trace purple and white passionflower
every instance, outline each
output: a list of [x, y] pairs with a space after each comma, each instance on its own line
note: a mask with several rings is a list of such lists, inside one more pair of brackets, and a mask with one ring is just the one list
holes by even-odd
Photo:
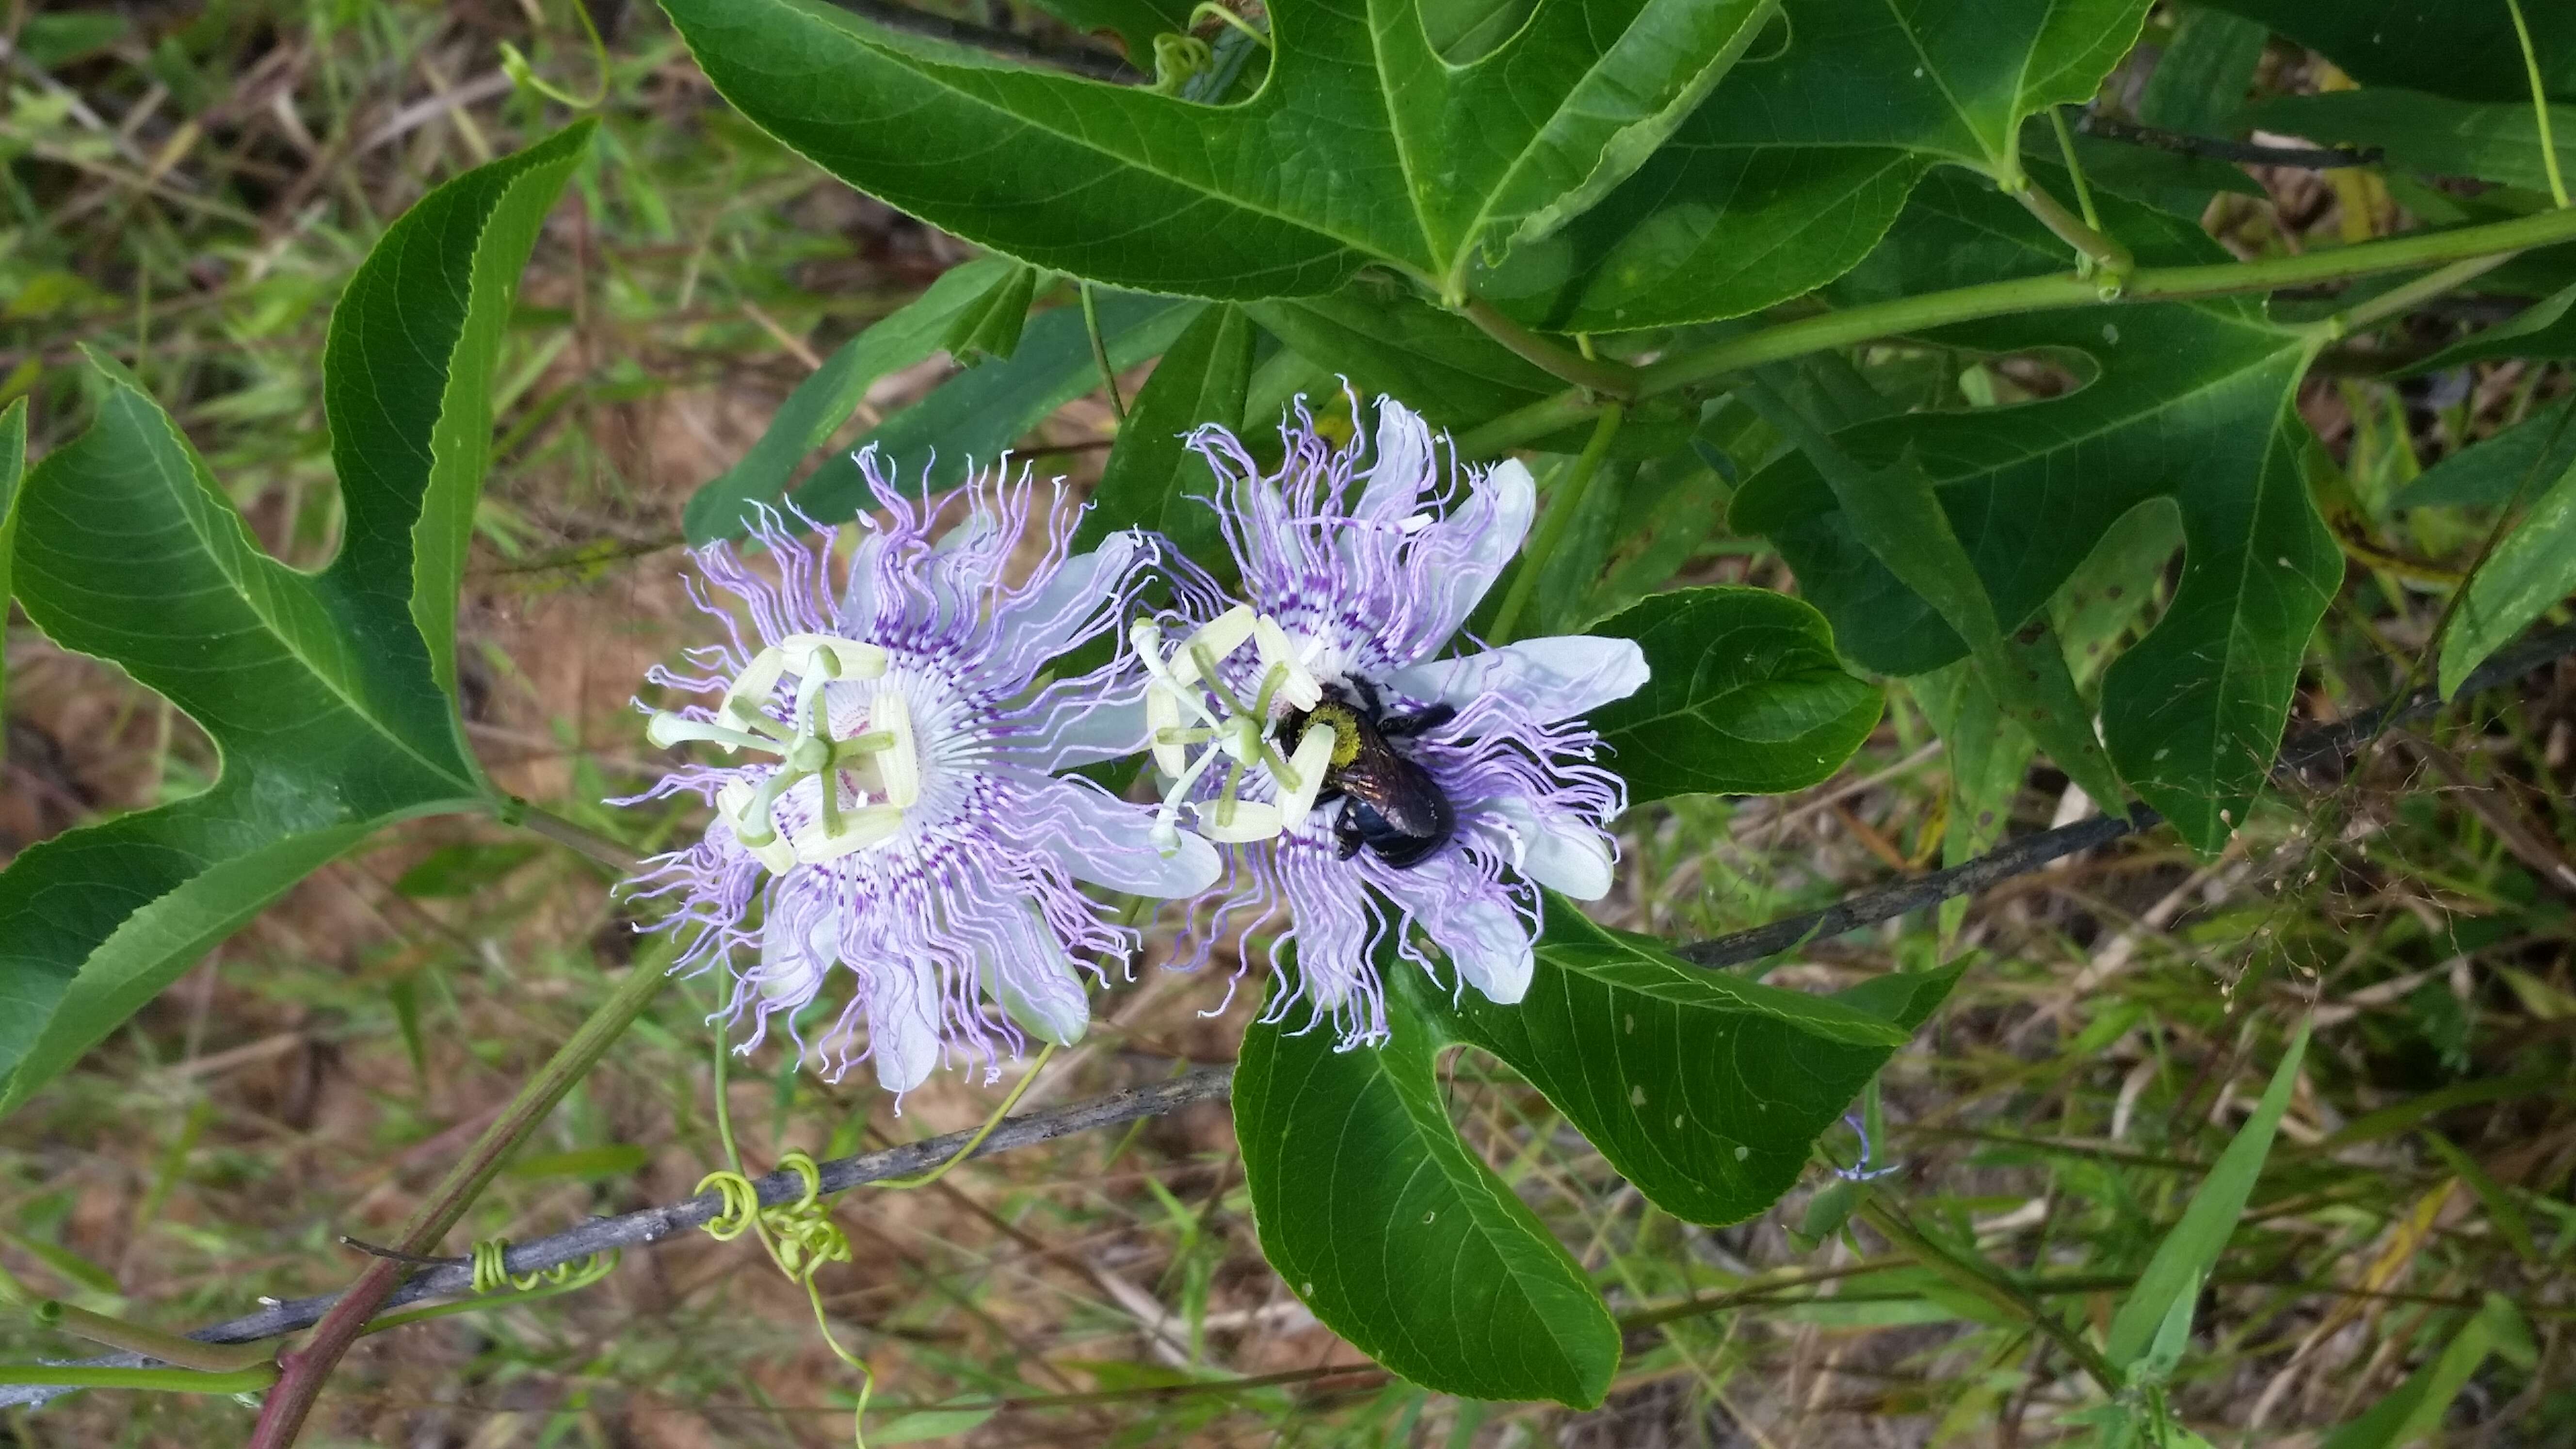
[[[1178, 849], [1184, 813], [1204, 836], [1234, 845], [1230, 889], [1198, 942], [1203, 953], [1229, 919], [1248, 919], [1242, 939], [1284, 910], [1292, 927], [1269, 947], [1274, 971], [1283, 940], [1295, 941], [1295, 971], [1269, 1009], [1274, 1020], [1300, 999], [1335, 1019], [1347, 1046], [1384, 1038], [1387, 1026], [1374, 953], [1382, 943], [1428, 971], [1437, 968], [1416, 933], [1455, 965], [1458, 979], [1499, 1004], [1519, 1001], [1531, 984], [1543, 886], [1577, 899], [1599, 899], [1611, 886], [1615, 847], [1604, 826], [1625, 807], [1624, 782], [1592, 761], [1600, 740], [1580, 716], [1643, 685], [1648, 666], [1633, 640], [1564, 635], [1451, 654], [1466, 619], [1522, 544], [1535, 508], [1535, 481], [1521, 462], [1466, 469], [1415, 413], [1379, 399], [1374, 459], [1352, 396], [1353, 439], [1340, 447], [1319, 434], [1301, 399], [1283, 427], [1284, 463], [1267, 474], [1226, 429], [1207, 425], [1189, 439], [1219, 479], [1214, 504], [1241, 572], [1243, 603], [1183, 620], [1196, 629], [1167, 653], [1162, 626], [1141, 621], [1130, 636], [1153, 679], [1146, 702], [1155, 756], [1170, 790], [1156, 824], [1162, 844]], [[1438, 798], [1380, 788], [1380, 775], [1418, 768]]]
[[[1069, 1045], [1089, 1024], [1080, 963], [1105, 982], [1102, 960], [1124, 960], [1136, 940], [1075, 882], [1153, 897], [1189, 897], [1213, 885], [1222, 867], [1213, 846], [1193, 835], [1151, 836], [1152, 813], [1060, 771], [1142, 748], [1142, 671], [1127, 653], [1080, 677], [1045, 679], [1052, 661], [1117, 625], [1156, 549], [1142, 534], [1118, 533], [1089, 555], [1066, 557], [1076, 511], [1051, 495], [1042, 558], [1020, 584], [1005, 581], [1038, 493], [1024, 467], [1015, 479], [1005, 466], [963, 488], [964, 518], [934, 542], [931, 525], [944, 505], [908, 499], [872, 447], [856, 458], [887, 520], [863, 517], [840, 586], [833, 586], [833, 531], [796, 535], [770, 516], [751, 532], [773, 566], [757, 572], [723, 542], [696, 551], [691, 598], [723, 623], [728, 642], [685, 651], [686, 671], [654, 668], [651, 682], [715, 702], [651, 716], [654, 743], [708, 742], [723, 760], [680, 765], [637, 801], [688, 793], [714, 805], [718, 819], [696, 845], [648, 861], [644, 896], [678, 898], [671, 925], [691, 933], [677, 970], [733, 963], [729, 1023], [752, 1014], [756, 1046], [773, 1014], [793, 1015], [816, 998], [837, 965], [853, 985], [827, 1047], [834, 1074], [867, 1057], [884, 1087], [899, 1094], [919, 1085], [948, 1053], [981, 1057], [993, 1076], [997, 1035], [1015, 1052], [1024, 1032]], [[852, 1049], [861, 1017], [867, 1046]]]

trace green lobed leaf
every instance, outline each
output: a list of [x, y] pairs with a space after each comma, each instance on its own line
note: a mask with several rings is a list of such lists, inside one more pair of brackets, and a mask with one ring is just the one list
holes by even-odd
[[[520, 152], [479, 167], [433, 190], [393, 223], [360, 265], [332, 313], [324, 354], [324, 404], [345, 514], [341, 551], [318, 581], [367, 635], [383, 689], [402, 689], [426, 648], [427, 676], [450, 698], [456, 689], [455, 608], [492, 437], [491, 377], [522, 272], [545, 216], [574, 167], [586, 157], [596, 122], [584, 119]], [[453, 711], [433, 696], [410, 706], [447, 724]], [[452, 753], [473, 770], [459, 736]]]
[[1478, 286], [1481, 292], [1531, 325], [1566, 331], [1615, 331], [1734, 317], [1813, 290], [1860, 261], [1894, 221], [1912, 188], [1936, 162], [1948, 161], [2001, 178], [2020, 174], [2016, 136], [2024, 118], [2049, 105], [2086, 101], [2135, 40], [2148, 7], [2144, 0], [1989, 0], [1975, 6], [1900, 0], [1786, 0], [1784, 20], [1630, 180], [1562, 232], [1537, 246], [1524, 245]]
[[[11, 594], [11, 577], [22, 479], [25, 471], [28, 403], [22, 396], [0, 411], [0, 619], [4, 619]], [[0, 666], [0, 705], [5, 705], [6, 693], [5, 666]]]
[[222, 753], [221, 777], [210, 791], [175, 804], [67, 832], [25, 849], [0, 877], [0, 1111], [19, 1104], [277, 894], [390, 819], [478, 805], [483, 787], [443, 718], [431, 730], [411, 711], [411, 694], [388, 699], [375, 676], [377, 635], [325, 583], [268, 558], [175, 425], [116, 362], [90, 355], [104, 386], [92, 428], [27, 475], [20, 504], [17, 594], [29, 617], [59, 646], [114, 662], [199, 722]]
[[[2342, 574], [2342, 557], [2310, 499], [2299, 461], [2306, 433], [2290, 402], [2315, 340], [2269, 322], [2256, 304], [2230, 300], [2123, 309], [2091, 308], [1943, 328], [1931, 340], [1986, 352], [2046, 352], [2094, 374], [2073, 392], [2040, 403], [1865, 421], [1834, 436], [1863, 465], [1884, 467], [1909, 454], [1928, 476], [2006, 631], [2023, 630], [2117, 521], [2150, 498], [2170, 497], [2181, 511], [2186, 556], [2173, 598], [2156, 627], [2111, 665], [2101, 692], [2104, 745], [2129, 784], [2201, 850], [2216, 850], [2262, 785], [2281, 733], [2305, 646]], [[1965, 652], [1955, 632], [1863, 546], [1810, 460], [1793, 455], [1761, 471], [1736, 496], [1735, 527], [1772, 536], [1792, 563], [1804, 593], [1826, 612], [1844, 654], [1881, 673], [1921, 674]], [[1833, 289], [1846, 304], [1911, 292], [1963, 272], [1980, 281], [2063, 269], [2062, 247], [2007, 199], [1945, 176], [1928, 181], [1888, 246]], [[2104, 219], [2149, 264], [2209, 260], [2216, 247], [2186, 224], [2104, 196]]]
[[[1033, 318], [1011, 358], [961, 371], [866, 435], [860, 443], [876, 445], [905, 488], [934, 492], [961, 483], [970, 467], [988, 467], [1055, 410], [1101, 385], [1081, 308], [1063, 305]], [[1177, 299], [1111, 292], [1097, 298], [1096, 310], [1112, 367], [1124, 370], [1163, 352], [1203, 308]], [[825, 459], [795, 492], [796, 506], [812, 518], [833, 523], [875, 506], [855, 462], [845, 453]]]
[[[2327, 144], [2383, 148], [2390, 161], [2441, 176], [2472, 177], [2546, 192], [2548, 183], [2536, 113], [2526, 88], [2519, 101], [2475, 102], [2391, 87], [2274, 97], [2249, 110], [2249, 124]], [[2576, 131], [2576, 103], [2551, 105], [2552, 127], [2563, 155]]]
[[2041, 619], [2008, 630], [1926, 473], [1908, 449], [1884, 467], [1865, 466], [1799, 417], [1777, 393], [1749, 391], [1747, 399], [1790, 439], [1826, 482], [1846, 523], [1876, 561], [1894, 574], [1965, 640], [1975, 671], [2001, 707], [2049, 753], [2072, 781], [2095, 798], [2114, 805], [2125, 801], [2125, 791], [2096, 737], [2090, 710], [2079, 695], [2052, 629]]
[[264, 554], [185, 436], [122, 366], [93, 352], [98, 414], [87, 432], [28, 472], [16, 493], [15, 592], [31, 620], [60, 646], [114, 663], [203, 726], [222, 758], [217, 783], [197, 797], [63, 833], [20, 852], [0, 878], [0, 1112], [19, 1104], [282, 891], [391, 820], [481, 807], [489, 797], [452, 707], [454, 605], [490, 439], [490, 375], [520, 271], [553, 198], [586, 151], [592, 127], [586, 122], [440, 186], [386, 230], [334, 310], [325, 352], [325, 405], [346, 506], [342, 553], [324, 573], [304, 574]]
[[2576, 590], [2576, 464], [2571, 464], [2535, 501], [2471, 576], [2442, 637], [2438, 674], [2440, 694], [2453, 698], [2466, 677], [2498, 649], [2510, 643], [2548, 609], [2565, 603]]
[[2105, 1356], [2114, 1368], [2126, 1372], [2147, 1354], [2158, 1332], [2181, 1301], [2209, 1277], [2234, 1230], [2261, 1172], [2292, 1093], [2309, 1039], [2309, 1025], [2302, 1023], [2254, 1110], [2195, 1191], [2180, 1220], [2169, 1230], [2115, 1313], [2106, 1337]]
[[1412, 971], [1394, 973], [1419, 1013], [1453, 1041], [1490, 1051], [1537, 1087], [1625, 1177], [1658, 1206], [1689, 1222], [1718, 1225], [1742, 1221], [1769, 1206], [1797, 1182], [1819, 1136], [1834, 1125], [1891, 1054], [1947, 995], [1960, 969], [1877, 978], [1860, 991], [1835, 998], [1790, 991], [1686, 964], [1653, 939], [1599, 928], [1568, 901], [1550, 897], [1531, 989], [1521, 1002], [1501, 1007], [1468, 990], [1451, 999]]
[[[2529, 103], [2529, 83], [2511, 16], [2504, 3], [2428, 3], [2424, 0], [2207, 0], [2211, 5], [2261, 23], [2300, 44], [2319, 51], [2352, 76], [2370, 86], [2409, 87], [2475, 101]], [[2524, 0], [2522, 7], [2551, 97], [2576, 101], [2576, 8], [2546, 0]]]
[[1541, 0], [1511, 37], [1465, 66], [1443, 60], [1416, 8], [1396, 1], [1280, 0], [1268, 8], [1272, 46], [1267, 81], [1248, 102], [1222, 107], [1020, 67], [882, 28], [807, 0], [665, 0], [665, 9], [718, 91], [766, 131], [845, 181], [955, 233], [1035, 264], [1122, 286], [1238, 301], [1328, 291], [1372, 259], [1454, 286], [1467, 257], [1523, 231], [1544, 231], [1634, 170], [1727, 69], [1769, 8], [1755, 0]]
[[1652, 673], [1640, 691], [1592, 711], [1590, 722], [1612, 748], [1611, 762], [1627, 781], [1632, 804], [1688, 793], [1771, 794], [1802, 789], [1830, 777], [1870, 735], [1883, 711], [1883, 693], [1841, 669], [1826, 618], [1802, 600], [1754, 587], [1689, 588], [1655, 595], [1592, 627], [1590, 632], [1637, 641]]
[[1254, 331], [1242, 308], [1222, 303], [1203, 310], [1172, 344], [1132, 403], [1071, 545], [1077, 553], [1095, 547], [1110, 532], [1131, 527], [1161, 532], [1186, 556], [1212, 567], [1225, 562], [1228, 553], [1214, 511], [1203, 500], [1214, 493], [1217, 480], [1203, 459], [1185, 445], [1186, 434], [1203, 422], [1231, 423], [1243, 415], [1252, 367]]
[[2389, 502], [2392, 509], [2431, 507], [2501, 507], [2529, 491], [2535, 493], [2551, 478], [2576, 462], [2576, 398], [2539, 408], [2529, 416], [2486, 439], [2446, 456], [2396, 493]]
[[752, 448], [723, 474], [701, 486], [683, 510], [683, 528], [693, 546], [740, 535], [759, 504], [773, 504], [785, 496], [794, 470], [851, 416], [877, 378], [922, 361], [941, 348], [954, 321], [1014, 266], [1007, 258], [986, 257], [969, 260], [944, 272], [922, 295], [850, 338], [788, 396]]
[[1389, 994], [1390, 1039], [1381, 1046], [1342, 1051], [1328, 1022], [1301, 1032], [1258, 1023], [1244, 1037], [1232, 1089], [1236, 1128], [1262, 1252], [1289, 1287], [1326, 1325], [1388, 1369], [1427, 1388], [1480, 1400], [1549, 1399], [1584, 1408], [1601, 1402], [1620, 1357], [1620, 1333], [1581, 1270], [1532, 1213], [1463, 1143], [1448, 1117], [1434, 1069], [1440, 1039], [1405, 998]]

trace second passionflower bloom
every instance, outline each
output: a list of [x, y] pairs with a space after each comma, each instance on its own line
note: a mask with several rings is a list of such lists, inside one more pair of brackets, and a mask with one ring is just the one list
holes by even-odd
[[1284, 463], [1265, 471], [1225, 429], [1203, 427], [1190, 441], [1218, 475], [1215, 504], [1242, 577], [1240, 606], [1133, 633], [1142, 660], [1155, 674], [1147, 705], [1168, 793], [1157, 831], [1166, 848], [1180, 849], [1182, 824], [1239, 847], [1221, 922], [1290, 918], [1272, 953], [1293, 939], [1294, 971], [1269, 1008], [1275, 1019], [1301, 1000], [1335, 1019], [1347, 1044], [1385, 1035], [1378, 948], [1438, 970], [1413, 928], [1456, 968], [1458, 979], [1498, 1003], [1518, 1002], [1531, 982], [1543, 886], [1578, 899], [1599, 899], [1612, 884], [1613, 845], [1604, 827], [1626, 804], [1623, 782], [1593, 761], [1600, 741], [1580, 717], [1644, 684], [1648, 666], [1633, 640], [1585, 636], [1539, 638], [1452, 654], [1467, 618], [1520, 548], [1535, 509], [1535, 481], [1517, 460], [1483, 471], [1463, 468], [1415, 413], [1381, 399], [1373, 457], [1352, 398], [1353, 439], [1337, 447], [1300, 407], [1282, 432]]
[[1043, 557], [1022, 583], [1005, 581], [1039, 491], [1002, 471], [964, 490], [964, 519], [933, 541], [933, 508], [909, 498], [870, 449], [857, 459], [889, 521], [864, 528], [836, 587], [831, 532], [797, 537], [775, 522], [753, 530], [772, 567], [757, 571], [721, 542], [695, 555], [703, 582], [733, 602], [724, 608], [692, 582], [699, 605], [722, 621], [730, 642], [687, 652], [687, 671], [654, 670], [654, 682], [709, 702], [652, 717], [655, 744], [690, 743], [707, 761], [680, 766], [642, 798], [689, 793], [715, 806], [719, 820], [696, 845], [650, 861], [645, 894], [678, 897], [675, 925], [692, 932], [681, 965], [733, 964], [732, 1017], [754, 1016], [755, 1043], [773, 1015], [793, 1016], [841, 976], [849, 993], [829, 1042], [839, 1069], [864, 1054], [887, 1090], [909, 1091], [952, 1052], [994, 1063], [996, 1037], [1071, 1042], [1089, 1021], [1081, 968], [1124, 957], [1134, 942], [1075, 882], [1156, 897], [1189, 897], [1210, 887], [1221, 869], [1213, 848], [1195, 835], [1152, 832], [1153, 813], [1060, 772], [1140, 748], [1143, 673], [1128, 655], [1069, 679], [1045, 677], [1060, 658], [1117, 625], [1154, 546], [1134, 533], [1115, 534], [1094, 553], [1067, 558], [1073, 510], [1047, 509]]

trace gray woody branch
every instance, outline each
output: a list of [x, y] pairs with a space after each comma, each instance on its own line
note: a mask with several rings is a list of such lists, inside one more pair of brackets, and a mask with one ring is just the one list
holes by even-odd
[[[2139, 804], [2126, 819], [2105, 815], [2020, 838], [1973, 862], [1847, 898], [1831, 907], [1675, 950], [1682, 958], [1710, 968], [1749, 962], [1969, 894], [2159, 823], [2161, 816]], [[1155, 1084], [1003, 1121], [971, 1155], [982, 1156], [1166, 1113], [1230, 1094], [1230, 1069], [1210, 1066]], [[597, 1253], [653, 1243], [703, 1225], [722, 1210], [719, 1195], [709, 1191], [676, 1203], [591, 1221], [508, 1249], [503, 1263], [511, 1274], [525, 1275], [581, 1262]], [[2300, 732], [2284, 743], [2274, 774], [2292, 776], [2339, 761], [2388, 730], [2433, 715], [2443, 704], [2432, 690], [2419, 690], [2403, 700]], [[822, 1190], [827, 1194], [925, 1171], [966, 1147], [975, 1133], [968, 1129], [916, 1143], [821, 1163]], [[281, 1336], [317, 1323], [339, 1295], [328, 1294], [271, 1303], [255, 1313], [195, 1330], [186, 1336], [210, 1343], [234, 1344]], [[2461, 696], [2497, 687], [2576, 652], [2576, 624], [2544, 631], [2497, 655], [2463, 681]], [[425, 1299], [463, 1295], [471, 1288], [471, 1267], [460, 1259], [418, 1272], [397, 1287], [385, 1305], [390, 1311]], [[781, 1170], [755, 1181], [763, 1206], [793, 1202], [803, 1191], [802, 1179]], [[0, 1407], [40, 1404], [71, 1389], [44, 1386], [0, 1386]], [[76, 1361], [83, 1367], [147, 1367], [158, 1362], [132, 1352]]]

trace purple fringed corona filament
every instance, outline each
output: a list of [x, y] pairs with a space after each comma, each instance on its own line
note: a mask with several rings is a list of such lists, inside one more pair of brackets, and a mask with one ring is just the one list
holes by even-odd
[[[754, 1018], [749, 1047], [822, 994], [836, 966], [848, 972], [849, 994], [824, 1043], [835, 1075], [864, 1055], [891, 1092], [917, 1087], [946, 1055], [982, 1059], [991, 1079], [1002, 1044], [1017, 1052], [1024, 1032], [1067, 1045], [1088, 1026], [1083, 967], [1105, 982], [1104, 961], [1123, 961], [1136, 943], [1076, 882], [1152, 897], [1188, 897], [1209, 888], [1221, 870], [1214, 848], [1193, 834], [1150, 843], [1152, 813], [1060, 772], [1144, 747], [1143, 672], [1127, 653], [1079, 677], [1047, 678], [1058, 658], [1117, 626], [1156, 550], [1144, 535], [1116, 533], [1092, 554], [1066, 557], [1076, 511], [1050, 491], [1040, 559], [1021, 583], [1005, 580], [1040, 490], [1007, 464], [961, 489], [964, 518], [933, 541], [937, 505], [909, 498], [871, 448], [857, 456], [886, 521], [862, 517], [841, 584], [833, 584], [833, 531], [798, 534], [768, 514], [750, 532], [768, 561], [758, 569], [723, 542], [697, 551], [691, 598], [723, 625], [726, 642], [685, 651], [685, 669], [654, 668], [652, 683], [713, 702], [654, 714], [648, 733], [657, 745], [697, 742], [720, 761], [684, 763], [632, 802], [689, 794], [714, 806], [718, 817], [698, 843], [648, 861], [640, 893], [676, 902], [669, 926], [685, 936], [677, 971], [731, 963], [734, 985], [725, 1021]], [[864, 1018], [866, 1050], [852, 1048]]]
[[[1301, 399], [1282, 428], [1283, 465], [1265, 471], [1224, 428], [1203, 426], [1189, 440], [1220, 481], [1214, 504], [1241, 572], [1243, 604], [1171, 622], [1196, 628], [1166, 662], [1159, 659], [1163, 628], [1138, 626], [1130, 637], [1154, 677], [1147, 702], [1157, 762], [1171, 792], [1157, 823], [1173, 831], [1184, 804], [1201, 832], [1232, 845], [1228, 885], [1209, 919], [1192, 921], [1196, 960], [1233, 930], [1248, 962], [1255, 930], [1285, 914], [1289, 930], [1271, 938], [1269, 965], [1283, 970], [1282, 948], [1293, 940], [1294, 960], [1268, 1010], [1278, 1020], [1301, 1000], [1336, 1022], [1345, 1046], [1382, 1039], [1387, 1031], [1377, 957], [1382, 945], [1437, 976], [1444, 955], [1460, 983], [1508, 1005], [1529, 989], [1544, 888], [1597, 900], [1610, 888], [1615, 847], [1604, 827], [1625, 805], [1624, 783], [1593, 761], [1600, 742], [1580, 716], [1643, 685], [1648, 667], [1634, 641], [1594, 636], [1541, 637], [1486, 650], [1460, 637], [1466, 619], [1522, 544], [1535, 508], [1535, 481], [1521, 462], [1468, 470], [1416, 414], [1381, 398], [1373, 452], [1352, 396], [1353, 438], [1340, 446], [1319, 434]], [[1419, 768], [1439, 798], [1409, 801], [1418, 829], [1399, 829], [1407, 801], [1360, 800], [1361, 738]]]

